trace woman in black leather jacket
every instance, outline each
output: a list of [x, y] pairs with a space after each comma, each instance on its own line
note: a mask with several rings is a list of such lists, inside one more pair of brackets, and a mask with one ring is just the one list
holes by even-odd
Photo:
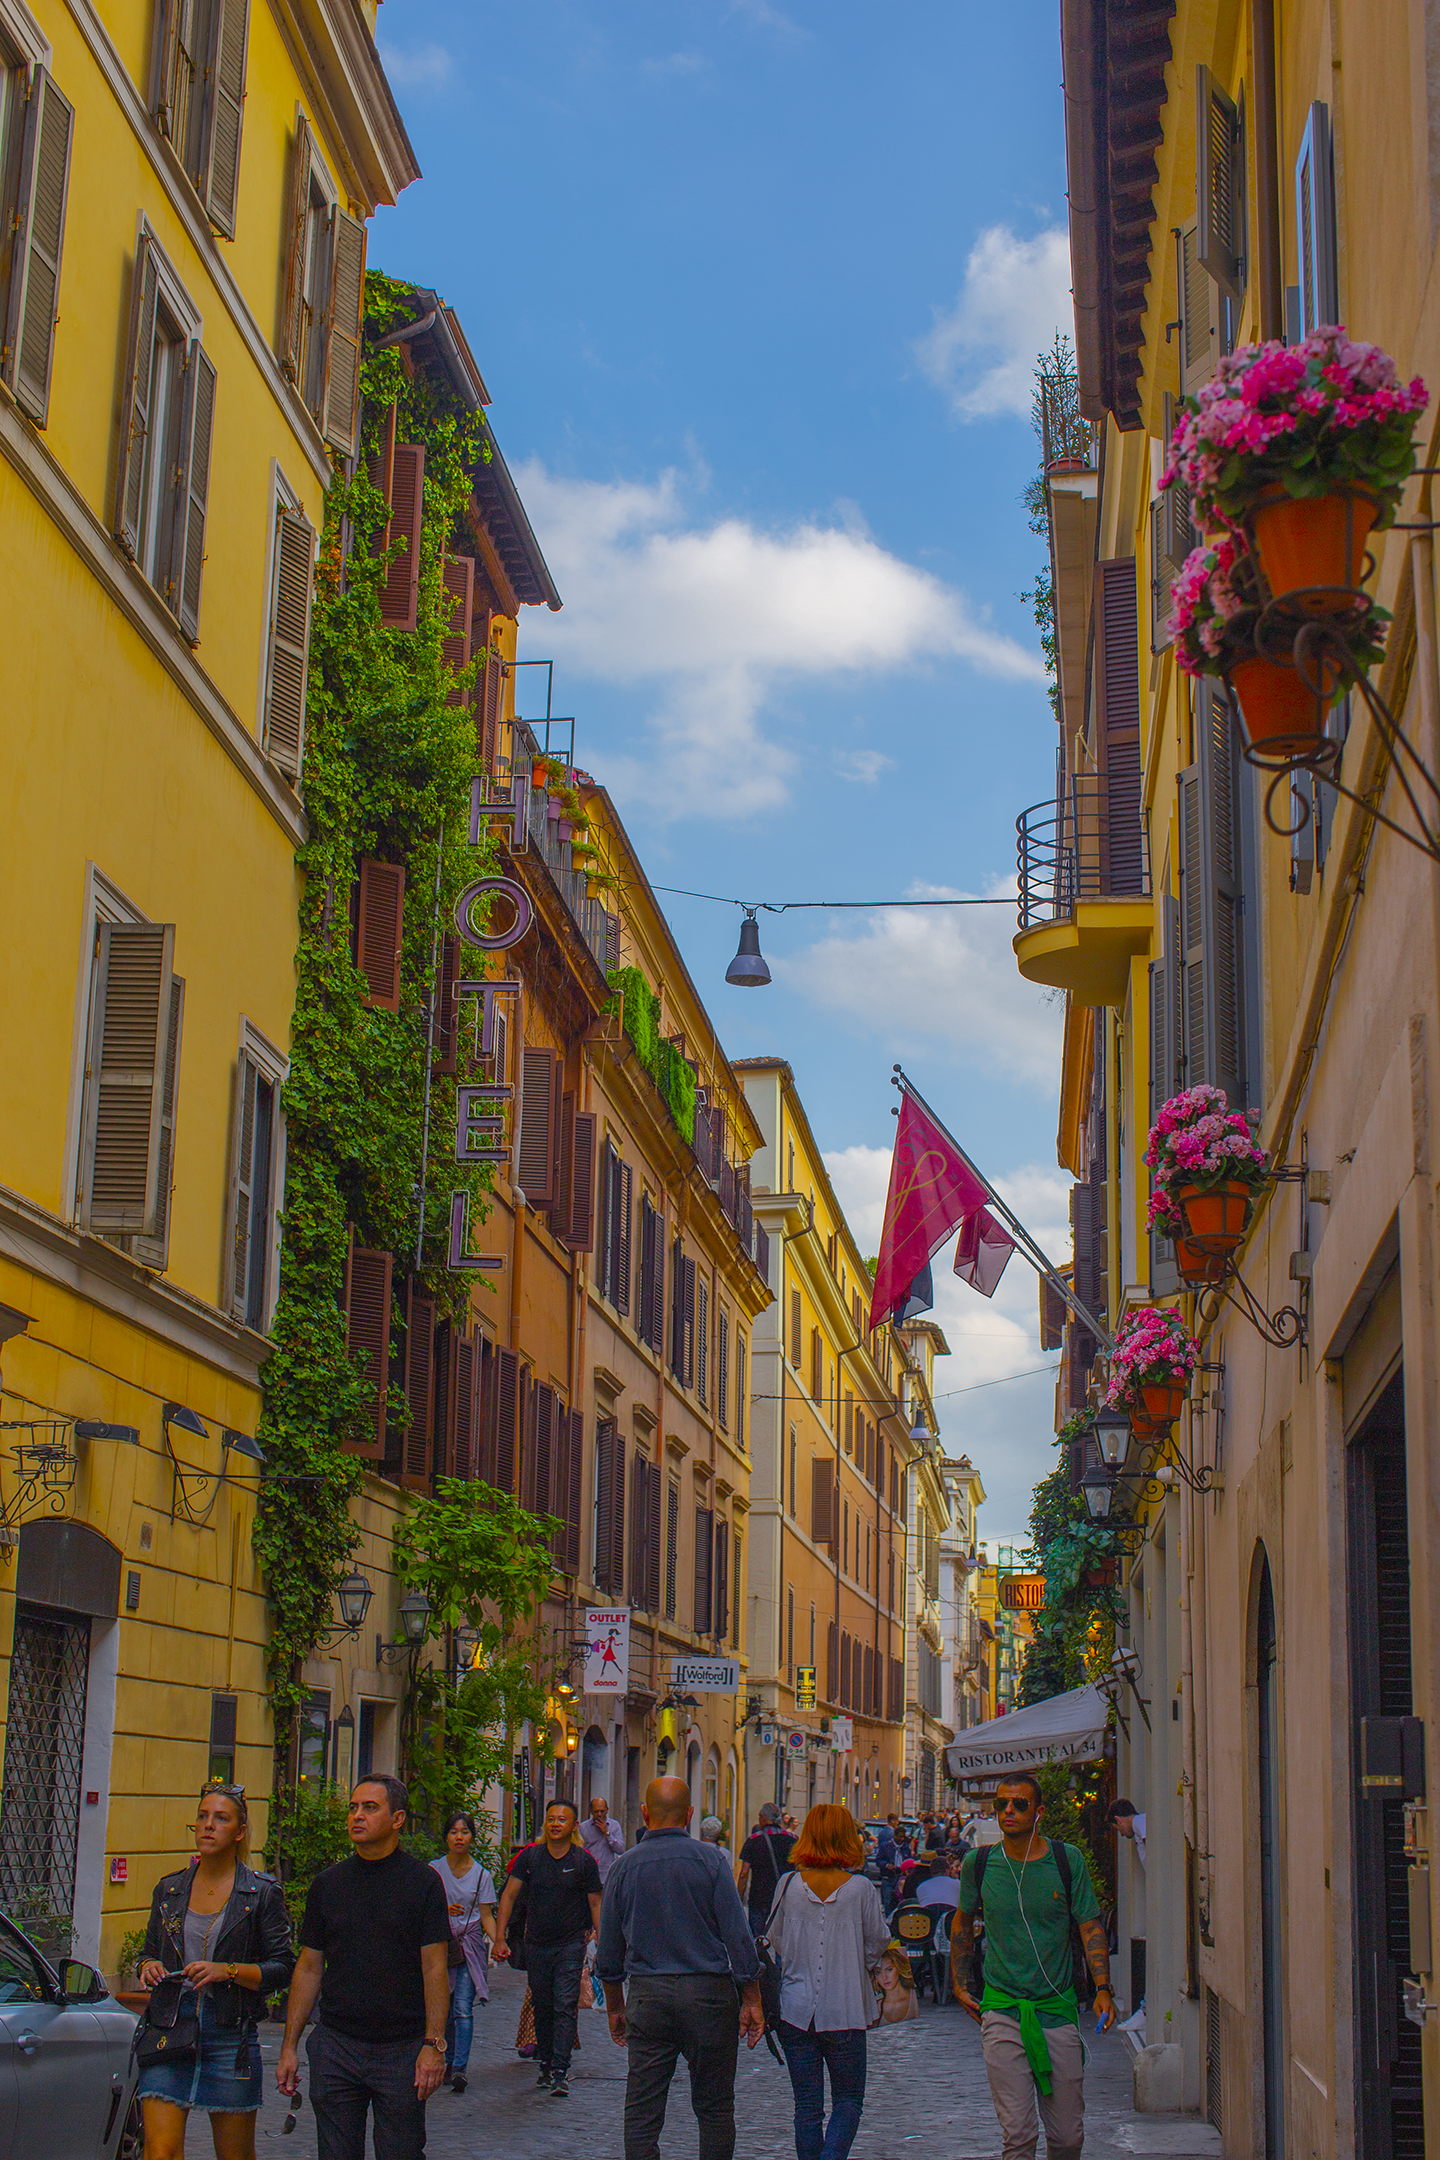
[[189, 2109], [209, 2113], [217, 2160], [255, 2160], [255, 2118], [261, 2099], [261, 2065], [254, 2029], [269, 1997], [288, 1985], [294, 1962], [289, 1921], [279, 1884], [244, 1863], [249, 1823], [242, 1787], [212, 1783], [202, 1791], [195, 1827], [197, 1860], [156, 1884], [138, 1978], [151, 1990], [168, 1975], [182, 1974], [185, 1989], [198, 1995], [199, 2045], [179, 2060], [154, 2063], [142, 2071], [136, 2092], [143, 2103], [146, 2160], [181, 2160]]

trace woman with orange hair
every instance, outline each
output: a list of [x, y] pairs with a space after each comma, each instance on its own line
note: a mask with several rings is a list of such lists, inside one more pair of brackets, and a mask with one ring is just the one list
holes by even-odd
[[[791, 1855], [792, 1869], [778, 1888], [765, 1934], [781, 1970], [780, 2036], [792, 2082], [797, 2160], [846, 2160], [859, 2129], [866, 2082], [866, 2027], [876, 2020], [877, 1998], [871, 1976], [888, 1946], [889, 1934], [877, 1888], [861, 1874], [865, 1849], [848, 1808], [824, 1803], [810, 1809]], [[825, 2124], [825, 2072], [830, 2075], [831, 2115]]]

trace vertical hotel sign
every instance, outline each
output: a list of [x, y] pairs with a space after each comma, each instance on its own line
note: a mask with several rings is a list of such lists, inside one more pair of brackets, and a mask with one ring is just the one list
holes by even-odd
[[[455, 904], [455, 926], [463, 945], [486, 954], [508, 950], [526, 934], [534, 918], [530, 895], [514, 878], [486, 875], [467, 884]], [[509, 1163], [511, 1150], [505, 1138], [506, 1111], [515, 1098], [513, 1085], [493, 1081], [457, 1086], [454, 1161], [462, 1165]], [[478, 849], [491, 822], [509, 819], [509, 844], [512, 854], [522, 854], [528, 845], [527, 794], [533, 779], [530, 765], [524, 760], [512, 767], [509, 790], [492, 792], [488, 776], [476, 776], [472, 782], [469, 843]], [[454, 986], [455, 1000], [476, 998], [480, 1010], [480, 1055], [493, 1057], [496, 1046], [496, 1022], [501, 1000], [513, 1001], [515, 1020], [519, 1024], [521, 987], [519, 981], [463, 977]], [[506, 1266], [504, 1255], [473, 1254], [470, 1249], [469, 1193], [462, 1189], [451, 1192], [449, 1267], [493, 1274]], [[499, 929], [477, 927], [476, 914], [497, 902], [512, 918]]]

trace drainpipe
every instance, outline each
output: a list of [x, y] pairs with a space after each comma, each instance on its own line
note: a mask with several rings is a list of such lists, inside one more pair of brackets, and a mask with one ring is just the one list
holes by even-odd
[[1278, 160], [1274, 0], [1251, 0], [1250, 16], [1253, 61], [1254, 135], [1258, 243], [1256, 253], [1256, 288], [1259, 307], [1259, 335], [1262, 340], [1283, 339], [1285, 331]]

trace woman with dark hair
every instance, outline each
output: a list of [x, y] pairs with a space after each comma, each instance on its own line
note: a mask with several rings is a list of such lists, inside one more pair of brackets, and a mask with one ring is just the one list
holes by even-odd
[[488, 1951], [494, 1941], [496, 1894], [491, 1874], [473, 1856], [477, 1833], [474, 1817], [462, 1809], [452, 1812], [444, 1824], [445, 1855], [431, 1862], [445, 1887], [451, 1934], [448, 1956], [451, 1995], [446, 2034], [447, 2056], [444, 2082], [457, 2094], [465, 2092], [467, 2066], [473, 2038], [473, 2016], [475, 2001], [488, 2002]]
[[[889, 1945], [889, 1933], [877, 1887], [862, 1874], [864, 1847], [849, 1809], [822, 1803], [810, 1809], [791, 1855], [792, 1869], [777, 1890], [764, 1934], [781, 1970], [779, 2035], [792, 2082], [797, 2160], [846, 2160], [860, 2126], [866, 2082], [866, 2028], [878, 2019], [876, 1973]], [[825, 2074], [829, 2070], [832, 2114], [825, 2125]]]
[[198, 1996], [198, 2045], [142, 2070], [136, 2091], [144, 2110], [145, 2160], [181, 2160], [189, 2110], [207, 2112], [217, 2160], [255, 2160], [255, 2120], [261, 2097], [261, 2062], [255, 2027], [269, 1997], [287, 1987], [294, 1965], [289, 1921], [279, 1884], [247, 1866], [248, 1818], [243, 1787], [213, 1782], [202, 1791], [194, 1831], [198, 1859], [160, 1880], [155, 1889], [138, 1976], [142, 1986], [152, 1991], [178, 1979], [181, 1994]]

